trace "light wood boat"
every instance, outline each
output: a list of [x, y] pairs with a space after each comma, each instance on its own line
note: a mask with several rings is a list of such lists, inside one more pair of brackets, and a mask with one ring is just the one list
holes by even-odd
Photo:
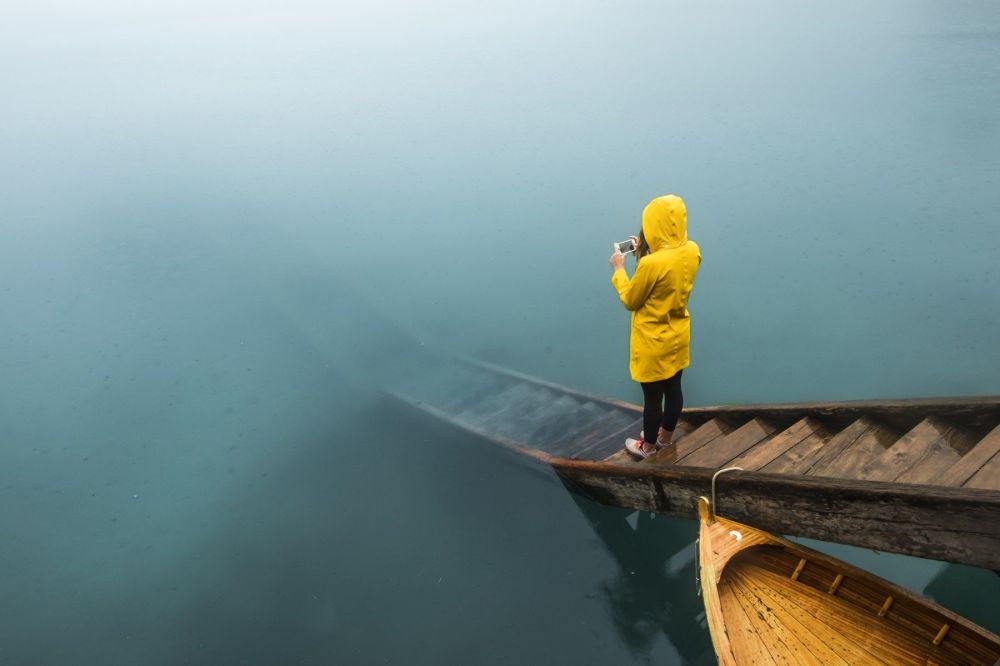
[[699, 580], [712, 640], [719, 663], [725, 666], [746, 666], [752, 664], [812, 664], [826, 666], [835, 664], [948, 665], [1000, 665], [1000, 637], [916, 594], [841, 561], [769, 533], [714, 515], [708, 498], [700, 497]]

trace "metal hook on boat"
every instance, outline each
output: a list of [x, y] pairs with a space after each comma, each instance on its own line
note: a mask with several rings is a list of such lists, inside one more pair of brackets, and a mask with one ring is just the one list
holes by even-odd
[[715, 472], [711, 481], [711, 504], [710, 509], [712, 517], [715, 518], [716, 502], [716, 480], [718, 476], [724, 473], [734, 471], [743, 471], [742, 467], [732, 467], [724, 468]]

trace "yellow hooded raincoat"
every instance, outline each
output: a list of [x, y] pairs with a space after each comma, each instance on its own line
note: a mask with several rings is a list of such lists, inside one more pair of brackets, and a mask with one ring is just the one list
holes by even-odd
[[626, 308], [632, 312], [630, 351], [630, 370], [633, 380], [642, 383], [667, 379], [689, 365], [690, 315], [686, 306], [701, 259], [700, 250], [696, 243], [687, 239], [685, 204], [679, 196], [669, 195], [652, 200], [643, 211], [642, 222], [643, 234], [651, 253], [640, 259], [631, 281], [624, 269], [616, 270], [610, 279]]

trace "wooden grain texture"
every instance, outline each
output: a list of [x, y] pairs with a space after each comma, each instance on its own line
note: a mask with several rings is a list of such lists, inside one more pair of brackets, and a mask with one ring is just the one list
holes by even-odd
[[755, 446], [732, 460], [726, 462], [721, 466], [737, 466], [749, 471], [756, 471], [766, 466], [808, 437], [814, 435], [823, 435], [823, 428], [820, 422], [810, 417], [804, 417], [785, 430], [762, 443]]
[[[597, 417], [592, 419], [588, 417], [588, 413], [580, 413], [579, 418], [580, 428], [567, 424], [566, 431], [559, 437], [540, 447], [549, 452], [566, 457], [586, 457], [590, 459], [602, 457], [598, 452], [606, 450], [607, 440], [615, 436], [619, 437], [618, 445], [623, 446], [624, 436], [630, 428], [634, 428], [637, 423], [633, 415], [616, 412], [603, 411], [591, 403], [588, 410], [596, 410]], [[527, 442], [535, 442], [529, 438]], [[576, 414], [571, 419], [576, 420]]]
[[886, 450], [863, 466], [858, 478], [879, 481], [893, 481], [907, 476], [913, 468], [913, 477], [924, 478], [923, 470], [939, 461], [941, 465], [940, 470], [946, 469], [956, 462], [962, 453], [968, 451], [972, 443], [970, 437], [953, 426], [935, 417], [930, 417], [923, 420]]
[[622, 448], [620, 448], [603, 459], [602, 462], [614, 464], [630, 464], [635, 462], [634, 456], [631, 456], [627, 451]]
[[851, 666], [873, 660], [873, 656], [852, 642], [837, 634], [822, 636], [815, 631], [816, 620], [814, 615], [785, 598], [770, 587], [763, 587], [757, 584], [749, 584], [737, 572], [725, 575], [723, 580], [733, 579], [732, 587], [757, 600], [761, 616], [768, 619], [768, 624], [781, 626], [783, 630], [793, 634], [798, 641], [807, 647], [812, 658], [824, 666]]
[[532, 419], [523, 421], [521, 429], [512, 437], [519, 441], [535, 446], [541, 450], [547, 450], [551, 444], [563, 438], [568, 432], [575, 433], [592, 424], [592, 416], [588, 415], [588, 422], [584, 423], [580, 417], [581, 406], [578, 400], [572, 396], [562, 395], [544, 405], [544, 409], [540, 413], [536, 413]]
[[898, 439], [898, 435], [887, 427], [867, 417], [862, 417], [854, 421], [832, 438], [824, 447], [805, 473], [810, 475], [845, 478], [856, 478], [865, 463], [880, 454]]
[[[821, 571], [826, 575], [807, 577], [798, 582], [810, 588], [809, 597], [827, 606], [832, 598], [826, 590], [828, 580], [841, 578], [843, 582], [835, 597], [866, 618], [884, 618], [885, 626], [894, 632], [904, 632], [912, 636], [911, 645], [916, 647], [915, 656], [920, 659], [933, 655], [956, 658], [960, 661], [991, 664], [1000, 654], [1000, 638], [966, 620], [962, 619], [946, 610], [911, 592], [894, 588], [891, 583], [866, 572], [829, 557], [824, 560], [810, 558], [808, 570]], [[788, 586], [789, 577], [786, 572], [792, 561], [803, 555], [796, 544], [794, 549], [758, 549], [735, 561], [737, 566], [750, 565], [769, 572], [773, 577], [765, 581], [771, 588], [780, 589]], [[949, 632], [947, 640], [940, 645], [940, 649], [930, 649], [934, 638], [944, 624], [953, 625], [954, 633]], [[887, 598], [895, 599], [886, 613], [880, 614]], [[775, 561], [785, 557], [784, 565], [775, 567]]]
[[643, 461], [648, 464], [674, 464], [681, 458], [688, 456], [718, 440], [732, 431], [732, 427], [718, 419], [713, 419], [706, 422], [689, 433], [677, 439], [672, 446], [649, 457]]
[[938, 484], [943, 471], [952, 467], [960, 461], [971, 449], [975, 441], [975, 437], [955, 427], [942, 433], [941, 438], [931, 444], [928, 448], [915, 458], [907, 469], [895, 477], [893, 481], [905, 483], [928, 484]]
[[776, 663], [772, 657], [763, 637], [740, 603], [737, 590], [728, 580], [718, 584], [716, 594], [719, 599], [718, 618], [709, 622], [709, 629], [713, 636], [718, 632], [723, 632], [728, 640], [730, 655], [726, 660], [717, 654], [717, 658], [720, 664], [733, 664], [737, 665], [756, 664], [770, 665]]
[[717, 468], [727, 461], [731, 460], [763, 441], [777, 431], [777, 426], [761, 418], [754, 418], [723, 437], [699, 449], [688, 455], [678, 459], [677, 464], [692, 467], [708, 467]]
[[812, 466], [816, 456], [820, 454], [827, 441], [826, 432], [821, 431], [809, 435], [759, 470], [764, 472], [794, 475], [801, 475]]
[[[673, 434], [674, 440], [670, 446], [661, 448], [654, 456], [675, 455], [677, 442], [687, 437], [696, 428], [689, 423], [681, 421], [677, 425]], [[639, 439], [643, 432], [643, 421], [641, 418], [631, 424], [630, 428], [617, 434], [617, 438], [614, 443], [615, 447], [615, 452], [624, 451], [624, 443], [626, 438], [632, 438]], [[642, 459], [632, 455], [625, 451], [625, 455], [616, 457], [615, 460], [643, 462], [650, 460], [653, 456]], [[582, 452], [573, 456], [577, 458], [585, 458]]]
[[880, 663], [895, 666], [925, 666], [932, 653], [936, 659], [930, 663], [939, 663], [957, 666], [963, 662], [942, 651], [934, 649], [929, 639], [908, 631], [885, 618], [881, 618], [854, 607], [850, 603], [804, 585], [793, 587], [787, 585], [786, 580], [758, 568], [748, 566], [740, 571], [743, 576], [751, 578], [756, 584], [769, 589], [785, 599], [785, 604], [797, 606], [813, 617], [813, 625], [828, 645], [839, 639], [839, 645], [851, 644], [870, 658], [859, 663]]
[[600, 439], [585, 439], [579, 442], [569, 457], [581, 459], [605, 459], [617, 453], [622, 453], [621, 461], [630, 461], [630, 457], [624, 449], [624, 442], [627, 437], [633, 436], [637, 429], [641, 429], [642, 418], [628, 420], [624, 417], [616, 420], [617, 424], [621, 426], [612, 432], [604, 434], [604, 430], [594, 434], [600, 435]]
[[827, 644], [835, 642], [826, 627], [818, 627], [815, 619], [810, 620], [804, 613], [798, 616], [787, 607], [798, 610], [779, 595], [773, 594], [769, 587], [760, 585], [755, 577], [740, 575], [739, 571], [727, 572], [727, 577], [731, 579], [731, 585], [738, 596], [745, 612], [755, 618], [760, 633], [767, 637], [771, 653], [777, 663], [800, 664], [810, 666], [825, 666], [829, 664], [848, 663]]
[[[749, 589], [740, 578], [733, 577], [730, 584], [734, 594], [742, 608], [743, 613], [749, 620], [751, 625], [766, 646], [772, 663], [791, 666], [799, 664], [803, 666], [822, 666], [809, 650], [794, 632], [788, 630], [784, 623], [778, 620], [773, 608], [768, 606], [761, 597]], [[726, 616], [727, 631], [730, 617]]]
[[757, 416], [779, 420], [783, 418], [796, 419], [809, 414], [821, 420], [840, 419], [846, 421], [863, 417], [871, 418], [888, 424], [895, 429], [908, 430], [914, 425], [913, 415], [933, 416], [962, 423], [971, 430], [980, 430], [984, 433], [1000, 423], [1000, 395], [962, 398], [922, 398], [774, 404], [723, 405], [686, 408], [685, 417], [693, 420], [723, 417], [732, 420], [744, 420]]
[[955, 464], [940, 474], [936, 481], [937, 485], [961, 486], [971, 479], [978, 472], [1000, 453], [1000, 426], [997, 426], [979, 442]]
[[985, 464], [979, 471], [964, 484], [964, 488], [1000, 491], [1000, 455], [994, 455], [992, 459]]

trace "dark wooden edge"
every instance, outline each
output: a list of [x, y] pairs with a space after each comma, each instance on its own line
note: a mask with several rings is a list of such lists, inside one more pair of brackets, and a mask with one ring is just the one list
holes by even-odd
[[1000, 396], [972, 396], [974, 397], [885, 399], [873, 400], [860, 400], [823, 402], [717, 405], [685, 408], [685, 412], [695, 414], [726, 412], [778, 412], [795, 413], [805, 411], [834, 414], [871, 410], [887, 412], [914, 409], [937, 409], [960, 412], [985, 409], [1000, 409]]
[[[931, 506], [942, 500], [970, 500], [978, 502], [992, 502], [1000, 510], [1000, 491], [915, 484], [890, 483], [884, 482], [754, 472], [734, 471], [719, 477], [717, 484], [720, 493], [723, 488], [744, 485], [750, 482], [764, 486], [778, 486], [800, 488], [804, 491], [844, 494], [851, 497], [871, 499], [885, 498], [889, 492], [893, 498], [909, 498], [918, 502], [922, 500]], [[624, 463], [571, 459], [545, 455], [545, 461], [560, 470], [575, 470], [597, 474], [639, 478], [655, 478], [667, 482], [676, 482], [686, 479], [710, 482], [717, 469], [711, 468], [656, 465], [644, 465], [639, 462]], [[697, 517], [697, 504], [693, 502], [689, 512], [692, 517]]]
[[[1000, 492], [945, 487], [779, 475], [755, 472], [735, 472], [720, 476], [717, 485], [717, 514], [772, 533], [805, 537], [885, 551], [1000, 570]], [[598, 502], [695, 519], [697, 497], [711, 494], [712, 468], [656, 467], [634, 463], [611, 463], [558, 459], [550, 463], [570, 487]]]
[[883, 420], [899, 430], [907, 430], [923, 419], [932, 416], [960, 420], [959, 425], [976, 430], [978, 435], [983, 435], [1000, 421], [1000, 395], [956, 398], [925, 398], [772, 404], [724, 405], [685, 408], [681, 417], [693, 423], [701, 423], [719, 417], [736, 421], [756, 417], [789, 423], [805, 415], [826, 419], [839, 420], [844, 427], [850, 421], [864, 416], [878, 420]]

